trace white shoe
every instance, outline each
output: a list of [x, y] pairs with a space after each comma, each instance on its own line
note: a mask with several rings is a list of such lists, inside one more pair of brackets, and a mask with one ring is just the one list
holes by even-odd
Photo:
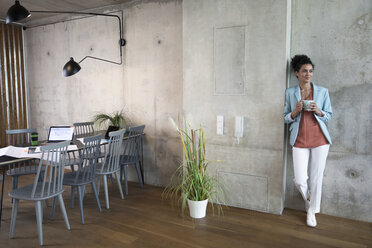
[[307, 215], [307, 225], [310, 227], [315, 227], [317, 226], [317, 222], [315, 216], [315, 214], [311, 212], [308, 212]]

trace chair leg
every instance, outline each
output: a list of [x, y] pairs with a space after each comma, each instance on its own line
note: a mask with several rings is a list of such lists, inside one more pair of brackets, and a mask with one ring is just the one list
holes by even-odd
[[82, 193], [83, 199], [86, 192], [86, 185], [83, 185], [82, 188]]
[[121, 199], [124, 199], [124, 197], [121, 184], [119, 177], [120, 179], [119, 174], [119, 172], [117, 172], [119, 171], [115, 172], [115, 175], [119, 189], [120, 195], [121, 195]]
[[13, 176], [12, 179], [13, 186], [12, 184], [12, 189], [17, 189], [18, 185], [18, 176]]
[[140, 165], [139, 163], [141, 162], [137, 161], [135, 166], [136, 168], [138, 179], [139, 183], [141, 188], [143, 188], [142, 174], [140, 169]]
[[74, 208], [74, 191], [75, 187], [73, 186], [71, 186], [71, 193], [70, 204], [70, 208]]
[[107, 179], [107, 175], [103, 175], [103, 183], [105, 196], [106, 204], [106, 208], [109, 209], [109, 205], [108, 190]]
[[51, 214], [50, 219], [53, 220], [54, 220], [55, 211], [57, 202], [57, 197], [54, 197], [53, 200]]
[[128, 186], [127, 171], [128, 166], [127, 164], [123, 166], [124, 177], [125, 185], [125, 194], [128, 195]]
[[114, 184], [114, 182], [112, 174], [110, 175], [109, 176], [112, 184]]
[[82, 186], [77, 186], [78, 194], [79, 205], [81, 218], [81, 223], [83, 224], [85, 223], [84, 219], [83, 204], [83, 197]]
[[100, 187], [100, 176], [97, 176], [96, 181], [97, 179], [97, 194], [99, 197]]
[[96, 201], [99, 212], [100, 212], [102, 211], [100, 203], [98, 196], [97, 190], [94, 182], [91, 183], [92, 188]]
[[58, 197], [60, 205], [61, 211], [63, 215], [67, 229], [70, 230], [70, 226], [66, 211], [63, 199], [62, 194], [59, 194]]
[[13, 199], [13, 205], [12, 210], [11, 223], [10, 227], [9, 238], [13, 238], [15, 225], [17, 215], [19, 200], [17, 199]]
[[120, 165], [120, 182], [124, 181], [123, 180], [123, 165]]
[[[18, 183], [18, 176], [12, 176], [12, 190], [17, 189]], [[14, 199], [12, 197], [11, 201], [13, 204]]]
[[40, 245], [43, 245], [43, 239], [42, 222], [42, 202], [40, 201], [36, 201], [35, 204], [36, 214], [37, 224], [39, 240]]

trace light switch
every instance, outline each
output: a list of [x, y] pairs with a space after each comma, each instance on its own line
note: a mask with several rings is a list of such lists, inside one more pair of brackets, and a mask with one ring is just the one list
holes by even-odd
[[224, 116], [219, 116], [221, 115], [217, 116], [217, 135], [223, 135], [224, 123]]

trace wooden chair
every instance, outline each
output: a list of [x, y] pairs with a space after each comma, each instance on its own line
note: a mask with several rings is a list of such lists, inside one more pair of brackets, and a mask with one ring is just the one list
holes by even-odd
[[51, 198], [58, 197], [61, 209], [67, 229], [70, 230], [70, 226], [65, 208], [64, 202], [62, 196], [64, 189], [62, 182], [64, 177], [64, 168], [66, 161], [66, 153], [70, 141], [63, 142], [41, 147], [42, 156], [39, 163], [34, 183], [11, 191], [9, 195], [13, 200], [11, 223], [9, 237], [13, 238], [16, 219], [19, 201], [20, 200], [35, 201], [37, 225], [40, 246], [43, 245], [43, 237], [42, 224], [43, 214], [42, 201]]
[[80, 122], [78, 123], [73, 123], [74, 129], [74, 133], [77, 138], [84, 137], [85, 137], [88, 135], [93, 135], [94, 131], [94, 122]]
[[[33, 160], [29, 160], [24, 162], [11, 163], [8, 168], [7, 175], [12, 177], [12, 189], [16, 189], [18, 186], [18, 177], [20, 176], [32, 174], [36, 174], [38, 166], [37, 159]], [[32, 128], [30, 129], [25, 129], [5, 130], [8, 137], [8, 145], [14, 145], [12, 146], [22, 145], [29, 146], [31, 142], [30, 139], [30, 134], [38, 131]]]
[[103, 183], [106, 203], [106, 208], [109, 209], [108, 186], [107, 181], [107, 177], [111, 175], [115, 175], [122, 200], [124, 197], [119, 177], [119, 173], [120, 167], [119, 168], [120, 156], [122, 151], [122, 147], [123, 137], [126, 129], [120, 129], [122, 130], [111, 132], [109, 134], [110, 139], [107, 146], [106, 153], [103, 162], [97, 164], [97, 169], [98, 191], [100, 187], [100, 177], [104, 178], [103, 179]]
[[[79, 205], [81, 218], [81, 223], [84, 224], [83, 200], [85, 187], [86, 185], [91, 184], [98, 208], [99, 212], [101, 212], [101, 206], [99, 201], [95, 183], [94, 181], [96, 178], [96, 167], [100, 150], [100, 143], [102, 138], [102, 134], [96, 136], [84, 138], [84, 148], [81, 150], [79, 150], [79, 156], [80, 160], [77, 171], [71, 172], [66, 173], [64, 177], [63, 184], [67, 186], [71, 186], [71, 205], [73, 208], [74, 194], [74, 189], [77, 188], [78, 194]], [[51, 219], [55, 218], [54, 217], [55, 208], [56, 202], [56, 198], [54, 198]]]
[[128, 139], [125, 140], [124, 145], [124, 152], [121, 157], [120, 164], [120, 181], [122, 182], [124, 174], [125, 188], [125, 192], [127, 196], [128, 194], [127, 169], [129, 165], [134, 165], [136, 169], [138, 180], [141, 188], [143, 188], [143, 183], [141, 169], [141, 165], [140, 167], [141, 161], [140, 157], [141, 148], [142, 136], [145, 126], [146, 125], [131, 127], [129, 129], [129, 134]]

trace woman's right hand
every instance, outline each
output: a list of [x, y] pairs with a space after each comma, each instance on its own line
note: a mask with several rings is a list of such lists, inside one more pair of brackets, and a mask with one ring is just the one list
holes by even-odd
[[296, 107], [291, 114], [292, 119], [293, 119], [302, 111], [303, 107], [303, 104], [301, 99], [298, 103], [297, 101]]

